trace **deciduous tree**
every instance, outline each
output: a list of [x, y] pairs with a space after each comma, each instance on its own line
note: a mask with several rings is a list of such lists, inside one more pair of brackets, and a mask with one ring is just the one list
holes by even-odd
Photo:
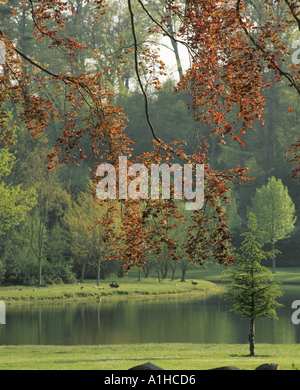
[[[259, 228], [265, 232], [263, 236], [263, 243], [271, 243], [272, 247], [272, 251], [275, 247], [275, 243], [279, 240], [287, 237], [293, 230], [296, 219], [295, 215], [295, 207], [288, 193], [287, 188], [283, 186], [282, 181], [272, 176], [268, 181], [267, 185], [257, 189], [255, 197], [252, 200], [252, 206], [248, 210], [255, 215]], [[273, 250], [273, 256], [272, 261], [273, 273], [275, 273], [275, 253]]]
[[36, 188], [33, 187], [27, 190], [23, 190], [20, 185], [14, 186], [8, 182], [9, 175], [15, 162], [15, 157], [5, 149], [0, 149], [0, 177], [1, 181], [0, 186], [0, 236], [6, 233], [9, 228], [19, 225], [20, 222], [25, 219], [26, 213], [34, 207], [37, 201], [37, 197]]

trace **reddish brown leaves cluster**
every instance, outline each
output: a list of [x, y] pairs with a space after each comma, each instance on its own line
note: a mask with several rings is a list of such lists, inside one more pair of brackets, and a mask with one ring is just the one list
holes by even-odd
[[[173, 260], [178, 260], [185, 256], [189, 258], [192, 264], [204, 264], [208, 258], [213, 258], [220, 264], [228, 265], [234, 260], [229, 254], [231, 235], [226, 224], [227, 217], [223, 206], [230, 201], [227, 184], [230, 181], [240, 182], [246, 180], [247, 169], [237, 168], [229, 172], [221, 172], [211, 169], [206, 156], [208, 144], [204, 141], [205, 149], [198, 148], [197, 153], [190, 155], [185, 155], [181, 149], [183, 142], [178, 142], [168, 145], [154, 141], [154, 151], [146, 153], [135, 160], [143, 163], [146, 167], [150, 168], [151, 164], [165, 163], [171, 166], [175, 156], [179, 157], [186, 163], [195, 164], [205, 164], [205, 188], [204, 197], [205, 201], [203, 209], [182, 213], [182, 206], [186, 199], [179, 201], [173, 198], [174, 185], [171, 183], [171, 199], [123, 200], [112, 204], [108, 199], [96, 202], [108, 205], [109, 211], [106, 217], [99, 221], [106, 231], [105, 242], [111, 252], [111, 259], [122, 259], [126, 271], [135, 265], [143, 266], [148, 252], [157, 257], [164, 256]], [[120, 230], [112, 230], [112, 215], [122, 220]], [[178, 240], [186, 230], [186, 240], [179, 245]], [[117, 176], [116, 185], [118, 194], [119, 188], [119, 181]], [[179, 235], [170, 234], [176, 228]], [[132, 161], [128, 163], [130, 167]]]
[[[241, 29], [235, 8], [231, 6], [221, 6], [219, 2], [195, 1], [190, 1], [188, 11], [185, 18], [185, 23], [181, 30], [182, 35], [186, 37], [188, 44], [192, 47], [195, 54], [193, 66], [182, 79], [176, 90], [178, 91], [189, 88], [193, 97], [193, 109], [196, 113], [196, 119], [212, 126], [212, 132], [224, 136], [228, 134], [242, 143], [239, 138], [239, 132], [252, 128], [255, 120], [262, 121], [265, 102], [262, 93], [266, 85], [263, 80], [262, 69], [259, 63], [259, 57], [254, 48], [250, 47]], [[231, 113], [238, 113], [237, 119], [232, 119]]]
[[292, 149], [289, 149], [285, 152], [292, 152], [293, 157], [290, 159], [286, 159], [287, 162], [297, 164], [293, 169], [291, 177], [294, 179], [295, 179], [298, 177], [300, 177], [300, 140], [298, 140], [293, 144], [292, 145]]

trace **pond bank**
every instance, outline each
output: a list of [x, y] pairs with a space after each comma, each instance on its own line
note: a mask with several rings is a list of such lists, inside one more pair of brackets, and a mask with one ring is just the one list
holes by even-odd
[[181, 294], [186, 295], [199, 295], [216, 294], [221, 291], [221, 287], [209, 281], [201, 280], [187, 280], [184, 282], [165, 280], [159, 283], [157, 280], [150, 278], [139, 281], [129, 278], [125, 280], [118, 281], [120, 287], [116, 288], [110, 287], [112, 280], [106, 280], [101, 282], [101, 286], [96, 286], [94, 281], [88, 281], [82, 284], [60, 285], [54, 285], [43, 287], [15, 286], [5, 287], [0, 287], [0, 299], [7, 304], [15, 304], [29, 302], [37, 303], [40, 302], [66, 301], [119, 299], [144, 298], [148, 298]]
[[[157, 278], [150, 277], [146, 278], [142, 277], [138, 282], [138, 271], [133, 270], [123, 278], [111, 277], [105, 280], [101, 280], [100, 286], [96, 286], [96, 280], [87, 280], [83, 283], [79, 283], [66, 285], [52, 285], [44, 287], [18, 286], [0, 287], [0, 299], [6, 304], [10, 304], [30, 302], [39, 302], [83, 300], [113, 299], [147, 298], [180, 294], [186, 294], [204, 296], [207, 294], [218, 294], [226, 285], [221, 278], [222, 271], [224, 271], [225, 267], [207, 266], [209, 267], [188, 270], [186, 274], [187, 277], [185, 282], [180, 282], [180, 272], [177, 271], [175, 280], [165, 279], [159, 282]], [[300, 267], [287, 268], [277, 268], [274, 278], [275, 282], [280, 282], [284, 285], [289, 284], [300, 284]], [[120, 287], [116, 288], [108, 286], [116, 279]]]

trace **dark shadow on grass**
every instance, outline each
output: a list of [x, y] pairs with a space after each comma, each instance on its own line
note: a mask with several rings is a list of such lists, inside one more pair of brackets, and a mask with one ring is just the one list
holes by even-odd
[[233, 357], [255, 357], [253, 358], [262, 357], [272, 357], [272, 355], [259, 355], [251, 356], [250, 354], [248, 355], [232, 354], [228, 356]]
[[77, 360], [61, 360], [53, 362], [54, 363], [58, 364], [67, 363], [77, 363], [75, 364], [82, 363], [94, 363], [99, 362], [97, 363], [104, 362], [109, 362], [113, 361], [115, 362], [120, 361], [125, 362], [123, 361], [137, 362], [144, 361], [142, 362], [153, 360], [166, 360], [164, 361], [173, 360], [182, 360], [181, 358], [177, 358], [153, 357], [147, 357], [143, 358], [133, 358], [135, 359], [127, 358], [129, 359], [123, 358], [114, 359], [116, 358], [99, 359], [95, 358], [97, 359], [85, 360], [87, 359], [75, 361]]

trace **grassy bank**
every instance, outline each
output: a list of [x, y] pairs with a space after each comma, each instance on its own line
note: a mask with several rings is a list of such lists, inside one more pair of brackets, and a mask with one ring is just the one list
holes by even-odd
[[[159, 282], [156, 277], [155, 273], [151, 273], [149, 278], [144, 278], [142, 274], [140, 282], [138, 279], [138, 270], [132, 270], [129, 274], [122, 278], [118, 278], [112, 275], [109, 279], [101, 281], [100, 286], [95, 287], [96, 280], [87, 280], [82, 284], [54, 285], [43, 287], [16, 286], [0, 287], [0, 299], [8, 304], [29, 301], [36, 301], [38, 302], [51, 300], [80, 299], [103, 299], [139, 297], [148, 297], [160, 295], [181, 294], [196, 294], [217, 293], [222, 288], [219, 283], [223, 280], [221, 275], [225, 268], [221, 266], [211, 266], [204, 268], [198, 268], [187, 271], [185, 283], [180, 281], [180, 269], [175, 273], [175, 280], [166, 279]], [[300, 284], [300, 268], [278, 268], [274, 276], [276, 281], [280, 281], [284, 284]], [[112, 288], [108, 285], [114, 280], [118, 282], [120, 288]], [[192, 282], [197, 282], [197, 284], [192, 284]]]
[[[274, 281], [283, 283], [284, 284], [300, 284], [300, 267], [277, 267], [274, 275]], [[208, 280], [215, 283], [222, 282], [222, 272], [226, 268], [214, 267], [208, 267], [200, 271], [201, 275], [204, 280]]]
[[2, 370], [36, 369], [95, 370], [108, 370], [117, 369], [126, 370], [137, 365], [145, 363], [149, 361], [165, 369], [176, 370], [202, 370], [223, 366], [235, 366], [241, 369], [253, 370], [258, 366], [265, 363], [274, 363], [279, 364], [281, 370], [293, 370], [293, 365], [300, 370], [300, 345], [286, 345], [256, 344], [257, 354], [262, 356], [253, 357], [245, 356], [249, 354], [249, 347], [245, 344], [236, 345], [228, 344], [195, 344], [167, 343], [165, 344], [140, 344], [118, 345], [82, 346], [37, 346], [33, 345], [15, 346], [0, 346], [0, 366]]
[[57, 285], [52, 285], [44, 287], [13, 286], [0, 288], [0, 299], [6, 303], [15, 303], [27, 301], [34, 301], [38, 302], [50, 300], [63, 300], [70, 299], [74, 300], [87, 299], [103, 299], [139, 297], [148, 297], [160, 295], [181, 294], [191, 294], [216, 293], [220, 290], [214, 283], [204, 280], [197, 280], [197, 284], [194, 286], [188, 278], [184, 283], [177, 280], [172, 281], [168, 279], [160, 282], [156, 279], [152, 278], [143, 278], [139, 281], [134, 276], [117, 279], [120, 288], [113, 288], [108, 285], [115, 279], [110, 278], [101, 282], [100, 287], [95, 285], [95, 281], [88, 280], [81, 284]]

